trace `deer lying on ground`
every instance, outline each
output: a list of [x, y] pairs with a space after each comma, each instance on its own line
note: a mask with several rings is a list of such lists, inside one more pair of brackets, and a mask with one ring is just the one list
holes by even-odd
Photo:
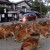
[[22, 43], [21, 50], [35, 50], [37, 47], [38, 49], [39, 43], [38, 39], [29, 38], [27, 39]]
[[9, 35], [13, 35], [14, 38], [15, 34], [15, 33], [17, 29], [15, 28], [19, 27], [19, 23], [15, 24], [9, 25], [1, 25], [0, 28], [0, 37], [2, 37], [3, 35], [4, 39], [7, 39], [8, 34]]

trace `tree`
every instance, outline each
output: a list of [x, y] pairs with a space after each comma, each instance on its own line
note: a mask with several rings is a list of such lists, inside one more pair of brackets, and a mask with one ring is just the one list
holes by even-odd
[[50, 11], [50, 6], [48, 6], [48, 11]]
[[33, 9], [39, 12], [41, 12], [46, 13], [47, 11], [47, 9], [43, 3], [44, 2], [38, 2], [37, 0], [33, 2], [32, 5]]

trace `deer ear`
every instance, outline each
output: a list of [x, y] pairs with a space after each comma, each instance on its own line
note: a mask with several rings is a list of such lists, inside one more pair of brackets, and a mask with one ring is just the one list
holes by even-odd
[[14, 28], [19, 29], [19, 27], [17, 26]]

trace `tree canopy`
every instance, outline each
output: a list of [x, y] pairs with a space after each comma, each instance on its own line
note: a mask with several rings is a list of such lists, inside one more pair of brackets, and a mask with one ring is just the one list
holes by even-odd
[[33, 9], [39, 12], [41, 12], [46, 13], [47, 11], [47, 7], [42, 3], [44, 2], [39, 2], [36, 1], [32, 2], [32, 5]]

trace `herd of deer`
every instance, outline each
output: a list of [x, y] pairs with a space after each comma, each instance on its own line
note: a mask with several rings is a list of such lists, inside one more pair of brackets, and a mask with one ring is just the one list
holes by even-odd
[[14, 22], [10, 25], [2, 25], [4, 24], [0, 25], [0, 38], [2, 38], [6, 39], [11, 36], [12, 37], [13, 37], [15, 41], [23, 41], [21, 48], [21, 50], [34, 50], [39, 47], [40, 44], [39, 43], [40, 38], [48, 38], [48, 35], [50, 35], [50, 20], [46, 20], [48, 21], [37, 21], [30, 23], [18, 23], [14, 24]]

